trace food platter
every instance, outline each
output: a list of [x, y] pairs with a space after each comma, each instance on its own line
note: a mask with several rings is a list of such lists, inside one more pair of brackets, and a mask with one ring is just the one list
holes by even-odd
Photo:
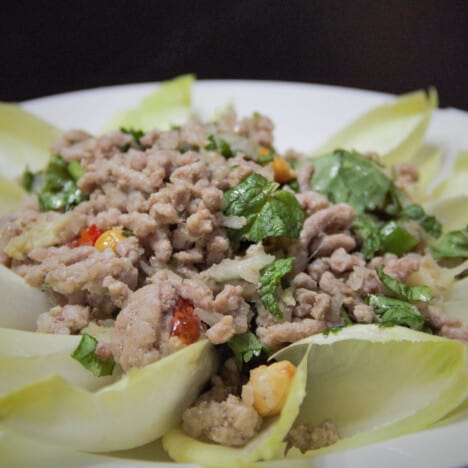
[[[240, 115], [246, 115], [258, 110], [271, 117], [276, 126], [276, 143], [280, 151], [290, 147], [305, 152], [317, 147], [334, 132], [359, 115], [371, 108], [391, 100], [392, 96], [386, 94], [326, 86], [290, 83], [242, 81], [201, 81], [196, 83], [194, 93], [194, 108], [203, 118], [209, 118], [228, 103], [233, 103]], [[468, 462], [468, 452], [464, 444], [468, 431], [468, 421], [466, 411], [464, 417], [460, 415], [440, 427], [359, 449], [318, 456], [314, 460], [314, 466], [322, 467], [341, 466], [393, 466], [397, 463], [403, 467], [460, 465]], [[25, 108], [62, 129], [79, 128], [98, 133], [113, 114], [133, 106], [143, 96], [154, 88], [154, 84], [140, 84], [90, 90], [37, 99], [24, 103]], [[454, 109], [436, 110], [426, 138], [426, 143], [443, 147], [446, 158], [438, 178], [444, 177], [450, 170], [454, 156], [459, 150], [468, 148], [468, 114]], [[135, 466], [134, 462], [87, 455], [80, 460], [80, 456], [74, 455], [75, 466]], [[37, 466], [51, 466], [48, 459], [46, 447], [42, 447], [43, 460], [34, 458]], [[62, 457], [68, 457], [67, 450], [56, 453], [57, 467], [65, 462]], [[310, 459], [298, 461], [296, 466], [310, 466]], [[267, 466], [283, 466], [284, 462], [269, 462]], [[295, 462], [287, 461], [287, 466], [295, 466]], [[156, 466], [174, 466], [160, 463]], [[133, 455], [121, 454], [125, 458]], [[151, 449], [145, 451], [146, 457]]]

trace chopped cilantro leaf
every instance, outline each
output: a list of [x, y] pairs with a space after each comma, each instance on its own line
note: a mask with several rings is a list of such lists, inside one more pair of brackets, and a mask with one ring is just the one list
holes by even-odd
[[71, 357], [79, 362], [84, 367], [95, 375], [99, 377], [108, 375], [112, 375], [113, 370], [115, 363], [113, 359], [101, 360], [94, 354], [98, 343], [96, 339], [90, 335], [84, 334], [78, 346], [72, 354]]

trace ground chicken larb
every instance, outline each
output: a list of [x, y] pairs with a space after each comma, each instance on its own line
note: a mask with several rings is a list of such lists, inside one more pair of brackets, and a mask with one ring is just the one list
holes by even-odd
[[[206, 338], [216, 345], [221, 345], [251, 329], [265, 349], [273, 351], [306, 337], [342, 326], [349, 320], [355, 323], [376, 323], [381, 319], [366, 301], [367, 295], [383, 293], [385, 289], [376, 272], [376, 267], [382, 263], [386, 275], [403, 282], [420, 269], [426, 257], [421, 249], [400, 257], [388, 253], [367, 260], [360, 250], [362, 240], [351, 227], [358, 213], [350, 204], [331, 202], [326, 196], [310, 189], [310, 180], [314, 172], [314, 162], [306, 162], [301, 169], [288, 172], [288, 182], [297, 175], [296, 185], [285, 183], [282, 189], [293, 194], [304, 213], [304, 221], [298, 239], [267, 240], [251, 246], [231, 239], [232, 223], [244, 221], [224, 214], [224, 194], [256, 172], [269, 182], [283, 182], [273, 163], [279, 156], [273, 148], [273, 123], [261, 114], [239, 121], [230, 109], [216, 124], [193, 121], [182, 127], [166, 131], [153, 130], [137, 140], [127, 131], [117, 131], [98, 137], [76, 130], [68, 132], [51, 149], [67, 162], [79, 161], [83, 173], [76, 184], [86, 199], [66, 213], [42, 212], [33, 198], [28, 199], [24, 208], [0, 220], [0, 260], [33, 286], [42, 288], [51, 299], [51, 309], [38, 317], [37, 331], [49, 333], [77, 334], [93, 323], [112, 328], [110, 343], [100, 343], [98, 350], [107, 357], [111, 355], [124, 371], [149, 364], [199, 339]], [[237, 370], [232, 358], [228, 358], [212, 381], [211, 386], [183, 416], [184, 428], [189, 434], [227, 445], [244, 445], [259, 431], [262, 421], [245, 389], [248, 377]], [[207, 273], [209, 268], [226, 260], [266, 254], [279, 258], [293, 257], [295, 261], [276, 298], [282, 316], [274, 315], [262, 303], [257, 285], [240, 277], [229, 281], [218, 281]], [[288, 447], [293, 445], [305, 450], [331, 444], [338, 439], [339, 428], [326, 420], [320, 427], [296, 426], [287, 438]], [[449, 320], [433, 305], [419, 304], [418, 308], [434, 331], [446, 336], [467, 340], [468, 332], [457, 320]], [[81, 231], [91, 226], [101, 233], [117, 229], [118, 236], [113, 249], [77, 243]], [[52, 222], [57, 227], [55, 237], [42, 243], [29, 241], [35, 226]], [[404, 165], [396, 169], [397, 185], [402, 189], [418, 180], [415, 168]], [[173, 332], [182, 303], [191, 318], [183, 322], [192, 329], [183, 335]], [[280, 161], [295, 167], [300, 156], [290, 150]], [[230, 141], [230, 156], [223, 155], [223, 144]], [[270, 161], [262, 162], [258, 154], [272, 156]]]

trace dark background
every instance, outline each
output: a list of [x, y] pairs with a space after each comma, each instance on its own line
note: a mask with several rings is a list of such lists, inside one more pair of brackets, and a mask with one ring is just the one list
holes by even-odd
[[399, 93], [431, 85], [437, 86], [442, 105], [468, 109], [468, 1], [363, 1], [272, 1], [260, 0], [225, 2], [204, 1], [188, 2], [138, 0], [116, 1], [20, 1], [0, 2], [0, 100], [16, 101], [78, 89], [124, 83], [161, 80], [192, 71], [200, 78], [236, 78], [285, 80], [332, 84]]

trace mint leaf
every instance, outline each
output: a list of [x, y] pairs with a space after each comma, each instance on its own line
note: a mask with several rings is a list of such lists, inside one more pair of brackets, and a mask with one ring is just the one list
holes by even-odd
[[381, 282], [391, 291], [399, 297], [407, 300], [408, 301], [416, 301], [427, 302], [431, 301], [432, 297], [432, 293], [431, 289], [427, 286], [409, 286], [394, 279], [388, 275], [383, 272], [384, 267], [382, 264], [376, 267], [376, 271]]
[[398, 325], [407, 327], [416, 330], [423, 330], [425, 323], [425, 318], [419, 312], [416, 307], [406, 302], [396, 299], [390, 298], [385, 296], [369, 295], [367, 299], [368, 304], [372, 306], [376, 314], [380, 315], [381, 323], [385, 326]]
[[276, 260], [275, 262], [261, 270], [259, 294], [263, 304], [270, 313], [279, 319], [283, 317], [282, 311], [280, 309], [275, 296], [277, 290], [281, 283], [282, 278], [291, 271], [293, 265], [295, 260], [293, 256], [289, 258]]
[[432, 254], [435, 259], [450, 258], [468, 258], [468, 224], [464, 229], [447, 232], [436, 244], [431, 247]]
[[282, 236], [290, 238], [298, 238], [304, 221], [304, 212], [292, 193], [280, 190], [276, 191], [278, 184], [274, 182], [270, 182], [261, 175], [253, 173], [238, 185], [224, 193], [224, 214], [231, 216], [244, 216], [248, 221], [242, 229], [232, 231], [233, 237], [254, 242], [259, 242], [267, 237], [277, 237]]
[[351, 227], [352, 231], [359, 236], [361, 240], [361, 251], [364, 255], [366, 259], [370, 259], [374, 257], [377, 252], [381, 249], [381, 241], [379, 225], [370, 217], [364, 214], [358, 214]]
[[246, 238], [254, 242], [258, 242], [267, 237], [278, 237], [282, 236], [290, 238], [298, 238], [303, 225], [304, 217], [304, 213], [301, 207], [292, 193], [286, 191], [280, 190], [268, 198], [255, 218], [246, 235]]
[[369, 212], [383, 211], [395, 201], [394, 193], [395, 187], [393, 183], [381, 170], [377, 163], [357, 153], [343, 150], [335, 150], [333, 153], [319, 157], [313, 160], [315, 170], [310, 184], [312, 189], [325, 194], [331, 202], [336, 203], [344, 202], [353, 206], [357, 212], [371, 211]]
[[427, 215], [421, 205], [415, 204], [411, 204], [404, 207], [400, 213], [400, 217], [410, 219], [416, 221], [427, 233], [436, 238], [440, 237], [442, 230], [442, 226], [440, 222], [433, 216]]
[[244, 363], [248, 363], [254, 356], [256, 357], [260, 356], [264, 349], [262, 345], [256, 336], [252, 332], [248, 331], [248, 332], [240, 334], [235, 335], [229, 340], [227, 344], [233, 353], [234, 354], [234, 358], [238, 366], [241, 367]]
[[84, 334], [78, 346], [72, 354], [71, 357], [79, 362], [84, 367], [95, 375], [99, 377], [101, 376], [112, 375], [113, 369], [115, 365], [113, 358], [110, 358], [106, 360], [101, 360], [94, 354], [98, 343], [96, 339], [90, 335]]

